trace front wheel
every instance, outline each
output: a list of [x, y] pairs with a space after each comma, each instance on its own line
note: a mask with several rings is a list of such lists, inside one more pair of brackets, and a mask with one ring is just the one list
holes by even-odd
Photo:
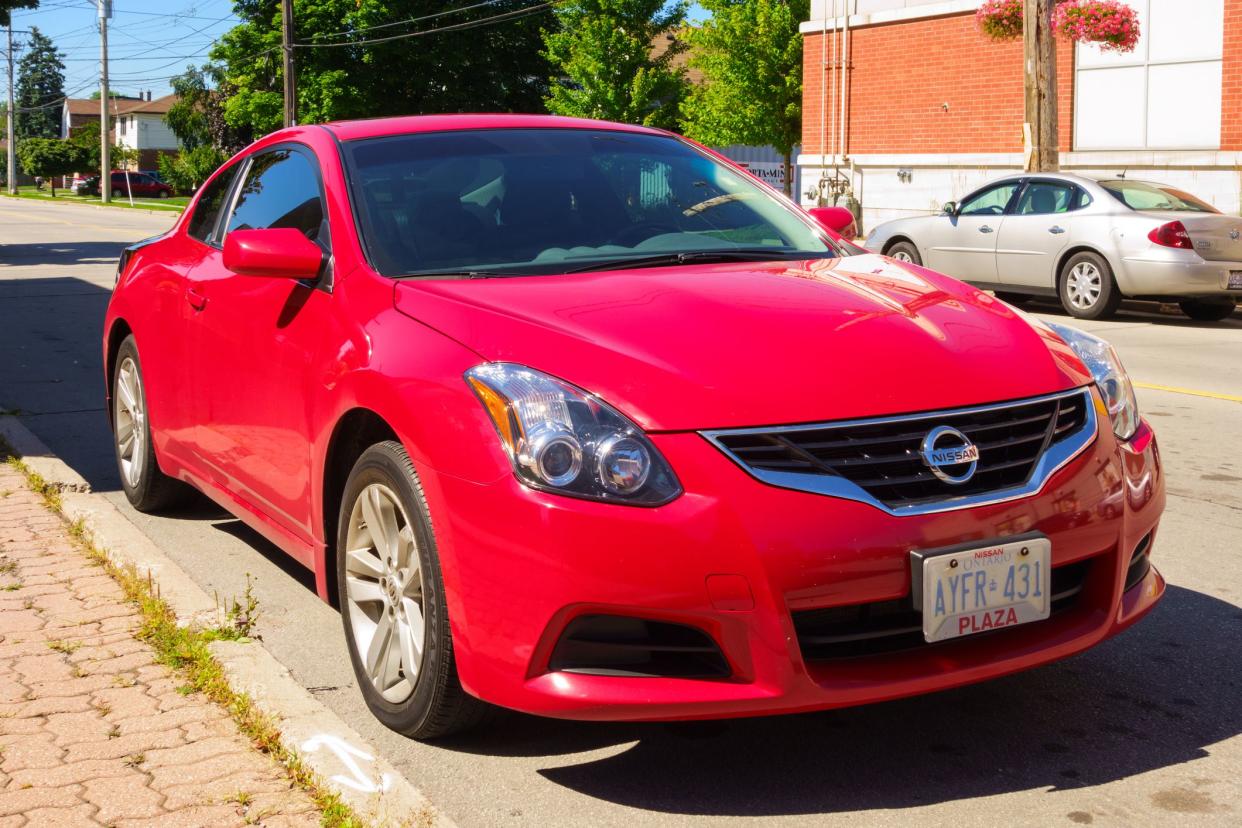
[[1066, 311], [1076, 318], [1092, 320], [1108, 318], [1115, 314], [1123, 298], [1117, 286], [1108, 262], [1101, 256], [1093, 252], [1084, 251], [1074, 255], [1063, 265], [1059, 279], [1059, 293], [1062, 304]]
[[1236, 300], [1227, 297], [1220, 299], [1187, 299], [1179, 302], [1179, 307], [1190, 318], [1197, 321], [1218, 321], [1223, 320], [1233, 314], [1236, 308]]
[[347, 481], [340, 511], [337, 538], [337, 580], [343, 624], [352, 665], [366, 703], [375, 717], [388, 728], [413, 738], [428, 739], [457, 733], [477, 725], [493, 708], [466, 693], [458, 680], [437, 547], [421, 485], [408, 455], [399, 442], [387, 441], [368, 448], [355, 464]]
[[917, 249], [912, 243], [905, 241], [901, 241], [890, 246], [886, 252], [889, 257], [901, 262], [910, 263], [917, 265], [922, 265], [921, 258]]
[[156, 512], [179, 502], [191, 491], [188, 486], [163, 473], [159, 467], [151, 438], [147, 397], [142, 368], [133, 334], [122, 342], [118, 352], [112, 379], [112, 419], [115, 454], [123, 490], [129, 502], [140, 512]]

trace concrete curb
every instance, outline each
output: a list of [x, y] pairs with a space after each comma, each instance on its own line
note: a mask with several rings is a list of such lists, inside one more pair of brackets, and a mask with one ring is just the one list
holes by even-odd
[[[436, 811], [427, 798], [370, 745], [359, 734], [297, 683], [287, 668], [257, 641], [213, 643], [212, 652], [221, 663], [234, 690], [246, 693], [265, 712], [274, 717], [285, 744], [358, 814], [382, 826], [439, 826], [453, 828], [451, 820]], [[90, 492], [85, 480], [44, 446], [15, 416], [0, 417], [0, 436], [20, 454], [25, 464], [62, 492], [62, 511], [71, 521], [81, 520], [95, 544], [117, 563], [130, 564], [149, 574], [162, 599], [172, 607], [180, 623], [214, 624], [220, 620], [220, 608], [210, 596], [136, 527], [117, 507], [100, 494]]]
[[[124, 209], [133, 212], [139, 212], [151, 215], [179, 215], [184, 212], [184, 207], [173, 207], [154, 209], [139, 207], [117, 207], [100, 204], [87, 204], [71, 201], [58, 202], [48, 197], [46, 201], [57, 206], [66, 205], [79, 208], [87, 208], [97, 210]], [[42, 203], [42, 200], [10, 195], [3, 193], [3, 197], [19, 202], [28, 201]]]

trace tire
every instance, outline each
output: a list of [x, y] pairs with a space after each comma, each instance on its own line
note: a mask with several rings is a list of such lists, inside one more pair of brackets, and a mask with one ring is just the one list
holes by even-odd
[[192, 490], [189, 486], [163, 473], [159, 467], [150, 433], [149, 410], [146, 400], [145, 383], [135, 341], [132, 333], [122, 343], [118, 352], [111, 380], [112, 398], [112, 424], [114, 452], [124, 493], [132, 506], [140, 512], [158, 512], [185, 500]]
[[1123, 298], [1117, 286], [1108, 262], [1101, 256], [1093, 252], [1084, 251], [1071, 256], [1062, 266], [1058, 281], [1058, 293], [1065, 311], [1076, 318], [1093, 320], [1109, 318], [1115, 314]]
[[1237, 306], [1234, 299], [1226, 297], [1219, 299], [1187, 299], [1179, 302], [1179, 306], [1185, 315], [1196, 321], [1221, 321], [1233, 314]]
[[[458, 679], [443, 583], [434, 533], [420, 483], [407, 453], [398, 442], [388, 441], [369, 447], [354, 465], [346, 484], [339, 515], [337, 539], [337, 581], [343, 626], [352, 665], [362, 694], [373, 715], [385, 726], [408, 737], [425, 740], [463, 732], [487, 719], [495, 709], [465, 692]], [[391, 564], [393, 554], [376, 554], [380, 546], [394, 549], [383, 538], [396, 537], [396, 567]], [[417, 652], [418, 614], [422, 628], [422, 651]], [[375, 523], [386, 527], [379, 539], [371, 533]]]
[[170, 192], [163, 190], [159, 190], [157, 196], [157, 198], [161, 199], [165, 199], [170, 197]]
[[885, 255], [902, 262], [908, 262], [917, 265], [922, 265], [921, 258], [917, 249], [913, 244], [907, 241], [900, 241], [889, 246], [885, 252]]

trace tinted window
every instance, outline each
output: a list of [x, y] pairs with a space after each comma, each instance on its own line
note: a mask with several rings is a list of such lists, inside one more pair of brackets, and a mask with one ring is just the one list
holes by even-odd
[[959, 211], [960, 215], [1001, 215], [1020, 183], [1015, 181], [1001, 184], [979, 192], [970, 196], [963, 202]]
[[206, 242], [215, 226], [228, 189], [236, 174], [236, 166], [223, 172], [202, 190], [188, 225], [188, 233], [193, 237]]
[[363, 234], [377, 269], [389, 275], [490, 270], [527, 273], [559, 273], [644, 257], [745, 248], [751, 255], [775, 259], [840, 256], [808, 222], [762, 188], [748, 175], [714, 160], [677, 139], [663, 136], [579, 129], [498, 129], [406, 135], [349, 142], [345, 146]]
[[1119, 201], [1134, 210], [1147, 210], [1201, 212], [1214, 213], [1218, 212], [1214, 207], [1181, 190], [1161, 185], [1138, 181], [1114, 180], [1116, 181], [1103, 181], [1099, 184]]
[[277, 150], [255, 156], [246, 177], [227, 227], [227, 232], [248, 229], [291, 228], [300, 231], [313, 240], [318, 237], [323, 221], [323, 212], [318, 183], [318, 172], [309, 158], [302, 153], [289, 150]]
[[1020, 215], [1064, 213], [1072, 209], [1075, 188], [1071, 185], [1052, 182], [1030, 182], [1019, 199], [1015, 212]]

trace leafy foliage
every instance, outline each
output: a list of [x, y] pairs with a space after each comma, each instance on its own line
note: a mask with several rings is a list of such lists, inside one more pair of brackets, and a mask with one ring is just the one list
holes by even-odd
[[38, 5], [40, 0], [0, 0], [0, 26], [8, 26], [11, 22], [11, 13], [16, 10], [35, 9]]
[[[549, 110], [557, 114], [601, 119], [675, 129], [679, 122], [679, 109], [686, 87], [684, 72], [673, 60], [687, 48], [679, 39], [666, 40], [662, 36], [677, 33], [685, 21], [686, 3], [661, 0], [571, 0], [556, 7], [557, 29], [543, 31], [544, 54], [560, 76], [554, 78], [546, 102]], [[662, 41], [668, 44], [664, 49], [653, 45]]]
[[[54, 138], [35, 137], [19, 142], [16, 147], [16, 155], [23, 171], [32, 176], [41, 176], [51, 181], [54, 177], [72, 174], [83, 166], [83, 153], [82, 148], [69, 141], [64, 141]], [[52, 187], [52, 195], [56, 194], [53, 182]]]
[[60, 53], [51, 40], [40, 32], [37, 27], [32, 27], [27, 50], [20, 59], [17, 70], [16, 101], [19, 114], [15, 124], [15, 132], [18, 139], [34, 137], [53, 138], [60, 136], [61, 102], [64, 97], [64, 65]]
[[171, 84], [173, 91], [178, 97], [178, 102], [171, 107], [164, 120], [176, 136], [183, 149], [190, 150], [207, 145], [213, 146], [229, 154], [235, 153], [254, 140], [254, 133], [248, 126], [234, 127], [225, 118], [225, 103], [236, 89], [223, 80], [221, 67], [212, 63], [200, 67], [188, 66], [186, 72], [173, 78]]
[[177, 156], [161, 155], [158, 162], [161, 177], [179, 193], [186, 194], [194, 192], [228, 157], [223, 151], [210, 144], [203, 144], [192, 149], [184, 150]]
[[[101, 166], [100, 152], [101, 148], [99, 121], [93, 121], [74, 128], [67, 142], [77, 147], [80, 153], [78, 165], [74, 168], [73, 172], [93, 171], [97, 174]], [[113, 145], [110, 151], [110, 161], [114, 167], [123, 166], [126, 162], [137, 160], [137, 151], [120, 145]]]
[[[364, 41], [465, 24], [530, 7], [530, 0], [504, 0], [446, 15], [443, 2], [428, 0], [294, 0], [295, 42], [306, 45], [296, 49], [298, 121], [308, 123], [350, 118], [465, 111], [541, 111], [549, 66], [540, 53], [540, 21], [548, 14], [523, 16], [493, 24], [372, 43]], [[211, 58], [219, 73], [212, 79], [221, 95], [223, 118], [231, 128], [259, 135], [280, 127], [283, 115], [280, 10], [278, 0], [238, 0], [234, 9], [243, 22], [225, 34], [211, 52]], [[440, 16], [415, 23], [399, 22], [428, 15]]]
[[802, 40], [798, 24], [809, 16], [809, 0], [705, 0], [701, 4], [712, 16], [690, 35], [690, 65], [703, 71], [703, 83], [693, 87], [682, 108], [687, 136], [710, 145], [745, 144], [755, 146], [771, 145], [784, 157], [786, 188], [791, 180], [791, 156], [793, 147], [800, 141], [802, 125]]
[[1023, 35], [1023, 0], [986, 0], [976, 12], [976, 25], [982, 34], [992, 40], [1001, 42], [1021, 39]]

